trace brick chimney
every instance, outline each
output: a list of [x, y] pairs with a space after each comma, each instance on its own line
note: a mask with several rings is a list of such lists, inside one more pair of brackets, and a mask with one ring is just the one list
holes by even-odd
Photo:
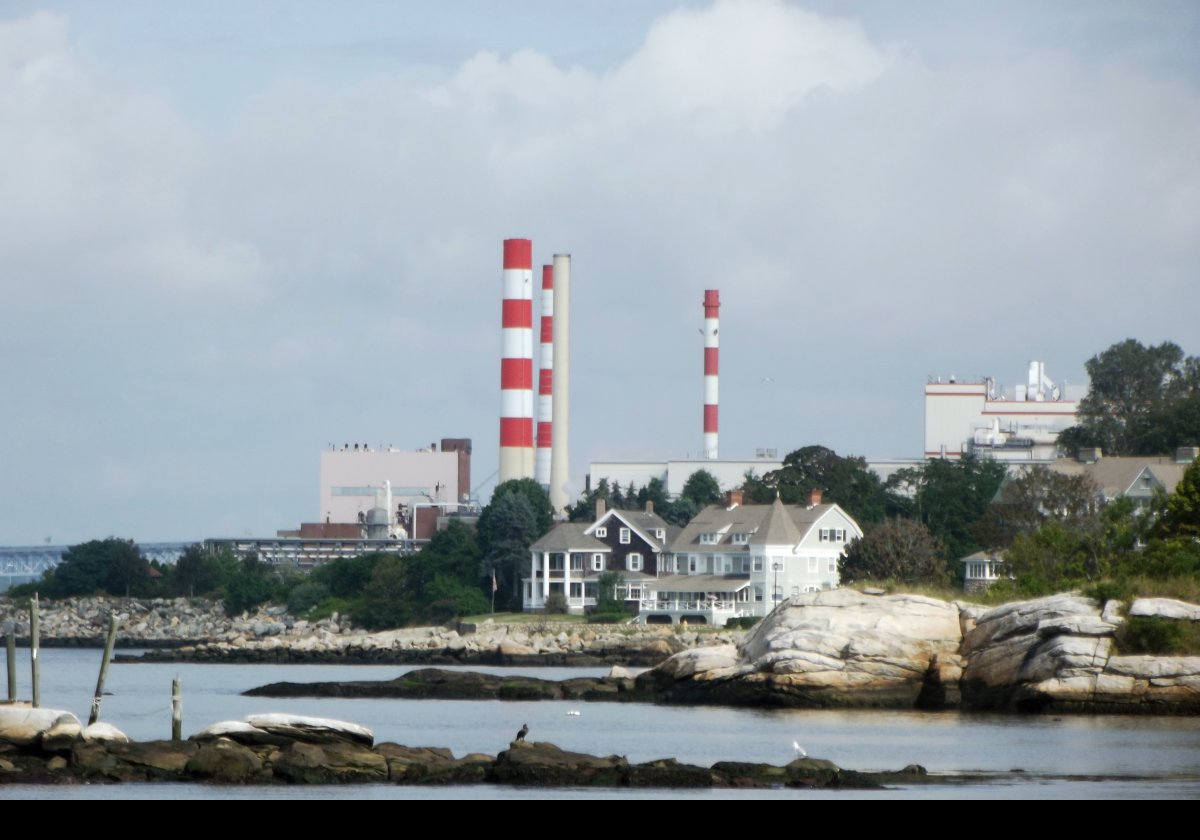
[[654, 514], [654, 505], [653, 500], [647, 499], [645, 507], [645, 513], [652, 515]]
[[732, 509], [743, 504], [744, 494], [742, 489], [734, 489], [726, 492], [725, 505], [727, 509]]
[[595, 504], [595, 521], [599, 521], [604, 515], [606, 511], [606, 505], [604, 497], [597, 497]]
[[811, 508], [822, 504], [823, 490], [816, 488], [809, 490], [808, 507]]

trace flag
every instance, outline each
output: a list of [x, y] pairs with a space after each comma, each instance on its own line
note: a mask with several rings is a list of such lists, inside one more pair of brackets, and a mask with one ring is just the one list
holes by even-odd
[[493, 568], [492, 581], [492, 594], [496, 593], [498, 589], [496, 577], [494, 569]]

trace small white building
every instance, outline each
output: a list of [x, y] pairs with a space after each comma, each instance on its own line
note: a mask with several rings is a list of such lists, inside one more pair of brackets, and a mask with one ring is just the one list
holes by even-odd
[[1004, 551], [988, 551], [984, 550], [974, 553], [962, 559], [964, 566], [964, 592], [969, 593], [977, 593], [985, 591], [998, 580], [1011, 578], [1010, 574], [1004, 568]]

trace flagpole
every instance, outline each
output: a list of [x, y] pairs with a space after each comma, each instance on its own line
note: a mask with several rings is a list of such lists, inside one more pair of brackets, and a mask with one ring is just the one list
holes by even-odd
[[495, 596], [497, 588], [497, 583], [495, 574], [495, 570], [493, 567], [492, 574], [492, 582], [491, 605], [491, 612], [494, 616], [495, 610]]

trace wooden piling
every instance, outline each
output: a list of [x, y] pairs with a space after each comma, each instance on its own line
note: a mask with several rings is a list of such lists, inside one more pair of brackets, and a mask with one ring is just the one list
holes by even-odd
[[88, 726], [97, 722], [99, 718], [103, 689], [106, 678], [108, 666], [114, 649], [118, 627], [118, 620], [115, 614], [111, 614], [108, 633], [104, 650], [98, 678], [89, 716]]
[[17, 701], [17, 676], [16, 653], [15, 626], [8, 630], [6, 643], [8, 699], [10, 703]]
[[31, 674], [32, 682], [31, 697], [32, 707], [36, 708], [40, 707], [40, 673], [39, 650], [40, 619], [38, 601], [38, 594], [34, 593], [31, 603], [30, 634], [31, 656]]
[[177, 676], [172, 683], [172, 733], [171, 737], [173, 741], [182, 741], [182, 704], [181, 681]]

